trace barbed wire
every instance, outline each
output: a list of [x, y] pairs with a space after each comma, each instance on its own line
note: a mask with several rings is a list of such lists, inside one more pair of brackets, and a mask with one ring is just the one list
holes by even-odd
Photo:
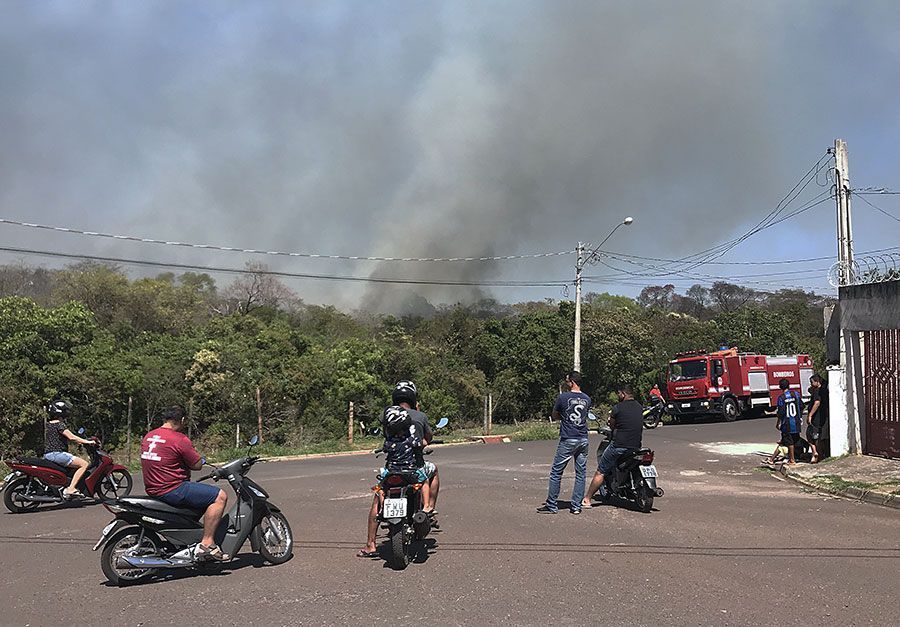
[[368, 256], [311, 253], [261, 250], [217, 245], [171, 241], [127, 235], [115, 234], [20, 221], [6, 218], [0, 218], [0, 223], [14, 226], [123, 241], [129, 241], [179, 247], [251, 254], [300, 258], [357, 261], [398, 262], [481, 262], [545, 258], [575, 254], [575, 249], [559, 251], [528, 254], [473, 257], [404, 257]]
[[841, 287], [853, 285], [880, 283], [892, 281], [900, 281], [900, 253], [894, 253], [854, 258], [853, 262], [837, 262], [833, 264], [829, 272], [829, 283], [835, 287]]

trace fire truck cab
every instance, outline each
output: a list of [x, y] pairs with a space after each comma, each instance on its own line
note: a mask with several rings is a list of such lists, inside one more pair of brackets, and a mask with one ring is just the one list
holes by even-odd
[[778, 382], [783, 378], [788, 380], [792, 389], [800, 392], [805, 402], [809, 400], [808, 390], [814, 366], [808, 355], [782, 355], [770, 356], [739, 352], [737, 347], [713, 352], [695, 351], [680, 353], [669, 363], [667, 371], [667, 409], [672, 417], [689, 419], [706, 415], [719, 415], [727, 421], [732, 421], [743, 415], [760, 414], [774, 408], [781, 393]]

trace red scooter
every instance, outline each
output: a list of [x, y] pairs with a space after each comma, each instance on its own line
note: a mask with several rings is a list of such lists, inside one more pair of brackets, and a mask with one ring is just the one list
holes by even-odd
[[[3, 501], [8, 510], [14, 514], [35, 510], [43, 504], [76, 503], [86, 500], [79, 498], [64, 498], [63, 491], [69, 484], [76, 468], [65, 467], [43, 458], [23, 457], [7, 461], [13, 472], [6, 477]], [[128, 496], [132, 490], [133, 480], [128, 470], [123, 465], [114, 464], [110, 454], [100, 449], [100, 440], [93, 436], [94, 445], [90, 447], [90, 463], [86, 472], [77, 487], [85, 497], [101, 501], [114, 499]]]

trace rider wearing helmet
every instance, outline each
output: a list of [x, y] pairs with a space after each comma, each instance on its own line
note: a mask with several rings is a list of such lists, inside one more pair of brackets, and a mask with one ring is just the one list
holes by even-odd
[[[423, 511], [433, 514], [439, 487], [439, 480], [436, 467], [433, 463], [424, 461], [423, 447], [432, 441], [433, 436], [426, 415], [418, 409], [418, 395], [416, 386], [412, 381], [404, 380], [396, 384], [392, 393], [392, 406], [387, 408], [382, 417], [382, 424], [386, 440], [383, 449], [386, 454], [386, 462], [379, 479], [383, 478], [388, 471], [393, 471], [392, 465], [404, 466], [403, 470], [411, 470], [418, 473], [422, 482]], [[375, 544], [377, 528], [377, 517], [381, 502], [381, 495], [376, 492], [368, 516], [366, 547], [357, 552], [358, 557], [377, 557], [377, 550]], [[432, 527], [439, 528], [436, 520], [432, 519]]]
[[49, 416], [45, 436], [45, 449], [44, 458], [61, 466], [76, 468], [69, 485], [63, 491], [63, 497], [67, 499], [84, 496], [76, 487], [88, 468], [89, 462], [68, 452], [68, 442], [72, 441], [85, 445], [94, 445], [93, 441], [82, 438], [70, 431], [65, 422], [71, 412], [70, 404], [62, 400], [57, 400], [50, 403], [47, 409]]
[[434, 439], [426, 414], [418, 410], [419, 406], [417, 389], [414, 383], [408, 380], [402, 380], [397, 383], [392, 393], [392, 403], [406, 410], [418, 432], [419, 439], [422, 441], [422, 445], [416, 449], [417, 460], [419, 467], [423, 469], [428, 479], [430, 490], [430, 499], [423, 511], [430, 512], [435, 509], [439, 488], [439, 478], [436, 466], [432, 462], [424, 460], [423, 451], [424, 446], [429, 444]]

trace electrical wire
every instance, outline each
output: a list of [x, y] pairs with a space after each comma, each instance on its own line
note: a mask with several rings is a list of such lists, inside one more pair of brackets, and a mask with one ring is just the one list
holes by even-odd
[[441, 258], [361, 256], [259, 250], [208, 244], [202, 244], [163, 240], [127, 235], [121, 235], [27, 222], [0, 217], [0, 224], [4, 224], [35, 229], [39, 229], [85, 236], [189, 248], [274, 256], [297, 257], [311, 259], [392, 262], [476, 262], [533, 259], [567, 255], [576, 253], [574, 249], [562, 251], [529, 254], [475, 257], [449, 257]]
[[0, 252], [8, 252], [29, 255], [141, 266], [233, 274], [258, 274], [289, 278], [393, 284], [482, 287], [560, 287], [573, 283], [567, 280], [529, 281], [469, 281], [437, 280], [384, 277], [371, 277], [288, 272], [264, 269], [247, 269], [202, 265], [187, 264], [172, 262], [159, 262], [116, 257], [68, 253], [11, 247], [0, 247]]
[[890, 218], [896, 221], [900, 222], [900, 218], [881, 208], [875, 205], [871, 202], [864, 196], [860, 195], [860, 199], [872, 208], [880, 212]]

